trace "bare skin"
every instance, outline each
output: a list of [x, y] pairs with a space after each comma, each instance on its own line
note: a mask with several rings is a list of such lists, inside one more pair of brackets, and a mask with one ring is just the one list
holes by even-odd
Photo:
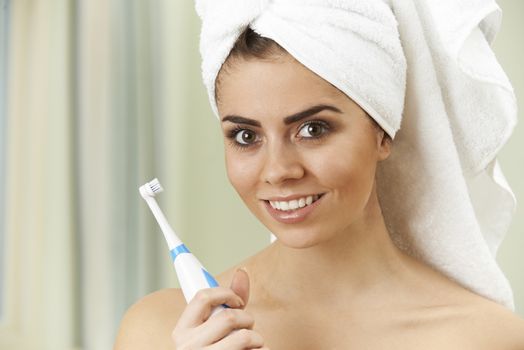
[[[219, 108], [225, 140], [226, 167], [230, 181], [248, 208], [279, 239], [264, 250], [217, 276], [220, 286], [229, 286], [247, 305], [239, 308], [254, 318], [254, 329], [262, 336], [266, 347], [272, 349], [513, 349], [524, 349], [524, 321], [509, 310], [469, 291], [398, 249], [391, 240], [378, 202], [374, 175], [378, 163], [387, 159], [393, 145], [371, 123], [361, 108], [337, 89], [288, 56], [272, 61], [240, 61], [220, 77], [220, 97]], [[151, 294], [132, 307], [124, 319], [115, 349], [174, 349], [171, 335], [187, 306], [179, 289], [170, 289]], [[266, 200], [293, 194], [322, 194], [319, 204], [304, 220], [294, 223], [281, 222], [269, 214]], [[325, 110], [290, 124], [283, 123], [285, 117], [317, 104], [335, 106], [340, 112]], [[241, 116], [261, 125], [256, 126], [226, 118], [232, 115]], [[248, 273], [235, 270], [244, 266]]]
[[[413, 284], [426, 284], [425, 294], [417, 294], [415, 290], [407, 291], [403, 295], [384, 292], [375, 298], [384, 302], [376, 304], [371, 301], [349, 311], [339, 308], [337, 300], [321, 313], [304, 309], [304, 305], [297, 302], [291, 305], [280, 305], [264, 296], [265, 289], [260, 290], [254, 282], [258, 275], [254, 272], [260, 264], [256, 261], [264, 256], [265, 250], [217, 276], [220, 286], [228, 286], [248, 304], [244, 309], [255, 318], [254, 329], [263, 335], [266, 349], [359, 349], [380, 350], [384, 349], [475, 350], [524, 350], [524, 321], [507, 309], [493, 302], [469, 292], [421, 264], [420, 281]], [[159, 350], [178, 349], [173, 345], [171, 334], [186, 305], [181, 289], [164, 289], [148, 295], [131, 307], [124, 317], [114, 349], [123, 350], [155, 349]], [[248, 268], [249, 276], [241, 271], [235, 272], [238, 267]], [[379, 308], [389, 300], [394, 301]]]

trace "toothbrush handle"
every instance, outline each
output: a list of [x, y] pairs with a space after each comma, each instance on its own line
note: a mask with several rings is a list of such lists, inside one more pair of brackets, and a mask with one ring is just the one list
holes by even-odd
[[[187, 248], [184, 244], [182, 244], [171, 250], [171, 255], [181, 288], [187, 303], [191, 301], [197, 292], [202, 289], [211, 288], [219, 286], [217, 282], [213, 277], [203, 266], [198, 260]], [[211, 312], [210, 317], [230, 307], [228, 305], [223, 304], [215, 307]], [[230, 335], [238, 332], [238, 329], [230, 332]]]
[[[217, 282], [213, 277], [203, 266], [199, 261], [187, 248], [184, 244], [182, 244], [171, 250], [171, 255], [180, 286], [182, 290], [187, 303], [191, 301], [197, 292], [202, 289], [210, 288], [219, 286]], [[216, 313], [223, 310], [223, 308], [228, 308], [228, 306], [223, 304], [214, 309], [212, 314]]]

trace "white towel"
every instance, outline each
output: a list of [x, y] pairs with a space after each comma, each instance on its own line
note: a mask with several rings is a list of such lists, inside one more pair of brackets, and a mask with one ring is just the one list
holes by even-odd
[[196, 9], [202, 20], [200, 48], [202, 56], [202, 72], [212, 109], [218, 115], [214, 93], [216, 76], [239, 35], [249, 26], [260, 35], [273, 39], [304, 65], [349, 96], [373, 117], [394, 140], [391, 156], [379, 165], [377, 172], [378, 193], [387, 226], [396, 245], [411, 255], [417, 257], [468, 289], [514, 310], [513, 292], [509, 283], [495, 260], [497, 250], [508, 229], [516, 204], [516, 200], [496, 160], [496, 155], [509, 138], [516, 123], [516, 101], [511, 84], [489, 47], [500, 27], [501, 11], [494, 0], [196, 0]]

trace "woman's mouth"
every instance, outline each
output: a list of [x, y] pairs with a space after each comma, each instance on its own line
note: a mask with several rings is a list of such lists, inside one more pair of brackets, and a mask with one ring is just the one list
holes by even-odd
[[319, 204], [324, 194], [309, 195], [288, 201], [274, 201], [264, 200], [265, 207], [273, 218], [280, 222], [289, 224], [303, 221]]
[[285, 211], [293, 210], [304, 207], [310, 205], [314, 202], [319, 199], [321, 195], [317, 194], [315, 195], [311, 195], [289, 201], [269, 201], [269, 202], [273, 208], [278, 210]]

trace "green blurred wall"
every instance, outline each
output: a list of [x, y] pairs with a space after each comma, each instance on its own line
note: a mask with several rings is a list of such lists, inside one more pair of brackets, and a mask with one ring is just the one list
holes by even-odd
[[503, 11], [503, 17], [501, 29], [496, 38], [493, 47], [496, 55], [513, 85], [517, 98], [519, 109], [519, 121], [510, 140], [502, 150], [499, 157], [500, 163], [505, 175], [517, 198], [517, 209], [510, 229], [498, 252], [497, 260], [508, 278], [514, 290], [516, 309], [517, 313], [524, 317], [524, 255], [522, 251], [524, 247], [524, 124], [522, 120], [524, 108], [524, 23], [521, 18], [524, 13], [524, 1], [518, 0], [499, 0], [498, 2]]
[[[192, 7], [186, 9], [189, 17], [185, 38], [193, 38], [187, 40], [184, 47], [193, 58], [189, 60], [185, 73], [187, 80], [191, 109], [186, 137], [187, 149], [191, 155], [184, 172], [187, 184], [180, 193], [185, 198], [183, 206], [185, 215], [180, 235], [201, 261], [213, 274], [217, 274], [254, 253], [269, 244], [269, 233], [244, 206], [227, 180], [224, 166], [222, 141], [219, 126], [210, 109], [206, 93], [200, 76], [200, 58], [198, 43], [200, 21]], [[524, 22], [520, 19], [524, 12], [524, 1], [516, 0], [505, 0], [498, 2], [504, 12], [503, 23], [494, 45], [495, 52], [513, 84], [521, 107], [524, 100]], [[524, 247], [524, 209], [519, 205], [511, 228], [499, 251], [498, 260], [514, 289], [517, 312], [524, 317], [524, 256], [520, 250]], [[518, 199], [524, 202], [524, 126], [521, 121], [517, 127], [510, 141], [500, 154], [500, 162], [503, 170]]]

